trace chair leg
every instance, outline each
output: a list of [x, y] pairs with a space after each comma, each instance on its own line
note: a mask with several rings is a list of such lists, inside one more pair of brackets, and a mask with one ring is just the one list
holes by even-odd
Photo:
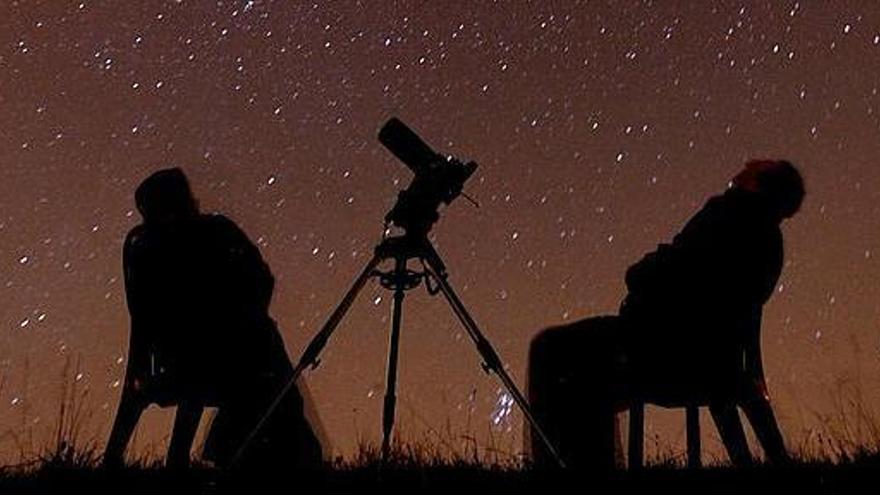
[[169, 467], [177, 469], [184, 469], [189, 466], [190, 458], [190, 452], [194, 438], [198, 428], [203, 410], [203, 405], [185, 401], [178, 404], [173, 427], [171, 440], [169, 446], [166, 464]]
[[701, 467], [701, 445], [700, 430], [699, 407], [695, 405], [688, 405], [686, 408], [687, 447], [687, 464], [689, 468], [697, 468]]
[[629, 413], [629, 427], [628, 464], [630, 470], [637, 470], [643, 468], [644, 442], [644, 403], [640, 402], [635, 402], [630, 406]]
[[614, 414], [614, 421], [614, 461], [616, 469], [624, 469], [626, 465], [623, 449], [623, 441], [621, 435], [621, 426], [618, 414]]

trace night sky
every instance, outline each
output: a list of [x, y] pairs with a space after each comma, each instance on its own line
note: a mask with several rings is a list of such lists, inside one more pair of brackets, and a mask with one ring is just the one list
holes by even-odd
[[[861, 404], [870, 416], [880, 404], [880, 313], [877, 303], [880, 269], [880, 7], [872, 2], [700, 1], [431, 2], [155, 1], [3, 1], [0, 7], [0, 452], [5, 460], [49, 441], [60, 403], [62, 375], [75, 382], [84, 406], [83, 431], [103, 444], [119, 397], [129, 326], [120, 266], [123, 236], [140, 221], [132, 200], [135, 187], [154, 170], [175, 165], [184, 168], [204, 211], [220, 211], [235, 220], [259, 246], [278, 280], [272, 310], [294, 359], [328, 316], [381, 238], [382, 218], [412, 174], [375, 139], [378, 130], [389, 117], [398, 115], [437, 149], [481, 164], [465, 188], [480, 204], [479, 210], [461, 198], [444, 211], [432, 237], [450, 267], [450, 280], [509, 366], [515, 380], [523, 385], [528, 340], [545, 326], [615, 311], [624, 293], [623, 274], [642, 254], [669, 240], [710, 195], [718, 194], [748, 158], [788, 158], [802, 169], [809, 190], [801, 213], [785, 223], [786, 263], [777, 291], [765, 311], [764, 354], [769, 387], [790, 447], [810, 443], [821, 429], [841, 426], [835, 415]], [[430, 298], [421, 287], [405, 300], [397, 429], [405, 440], [434, 442], [452, 453], [493, 447], [513, 455], [520, 449], [520, 421], [496, 379], [482, 373], [476, 352], [440, 297]], [[334, 453], [351, 455], [359, 441], [378, 442], [391, 298], [378, 284], [370, 284], [324, 353], [321, 367], [306, 376]], [[162, 452], [171, 416], [153, 410], [138, 434], [136, 450]], [[648, 428], [672, 446], [683, 443], [683, 413], [648, 411]], [[708, 451], [720, 449], [714, 429], [706, 427]]]

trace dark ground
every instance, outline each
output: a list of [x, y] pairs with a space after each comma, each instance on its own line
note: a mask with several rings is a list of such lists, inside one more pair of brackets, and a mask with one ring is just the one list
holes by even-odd
[[167, 494], [260, 493], [438, 493], [458, 495], [466, 493], [499, 494], [533, 493], [673, 493], [725, 494], [730, 493], [840, 494], [873, 492], [880, 484], [880, 455], [873, 454], [836, 463], [822, 462], [813, 463], [799, 462], [783, 467], [761, 466], [745, 469], [718, 467], [694, 470], [665, 466], [649, 467], [638, 473], [619, 472], [609, 475], [592, 475], [568, 471], [545, 472], [520, 468], [486, 467], [471, 463], [393, 464], [380, 469], [377, 462], [356, 466], [336, 466], [323, 473], [288, 472], [279, 474], [253, 473], [223, 474], [207, 468], [196, 468], [186, 472], [175, 472], [159, 467], [130, 467], [115, 472], [89, 466], [73, 466], [47, 460], [27, 468], [6, 468], [0, 475], [0, 494], [76, 493]]

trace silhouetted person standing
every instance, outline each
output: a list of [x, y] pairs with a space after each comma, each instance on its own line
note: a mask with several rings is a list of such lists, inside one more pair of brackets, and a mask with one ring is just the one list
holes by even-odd
[[[178, 405], [168, 456], [168, 465], [185, 466], [203, 407], [219, 406], [206, 441], [204, 457], [224, 467], [283, 386], [292, 367], [277, 329], [268, 312], [275, 280], [257, 249], [234, 223], [221, 215], [201, 214], [183, 172], [177, 168], [158, 171], [146, 179], [136, 191], [136, 204], [145, 221], [126, 236], [123, 259], [127, 300], [132, 322], [128, 366], [121, 401], [105, 455], [106, 464], [118, 464], [143, 409], [153, 402], [161, 406]], [[245, 459], [260, 466], [316, 466], [321, 460], [321, 447], [303, 414], [302, 398], [296, 390], [290, 393]]]

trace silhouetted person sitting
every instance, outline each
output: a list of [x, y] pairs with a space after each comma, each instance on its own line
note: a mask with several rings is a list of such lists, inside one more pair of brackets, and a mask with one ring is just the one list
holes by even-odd
[[795, 167], [784, 161], [752, 161], [733, 179], [732, 186], [722, 195], [713, 198], [687, 224], [670, 245], [663, 245], [628, 270], [626, 280], [629, 291], [619, 313], [630, 333], [628, 345], [639, 390], [647, 399], [660, 403], [671, 400], [702, 399], [709, 402], [722, 436], [735, 462], [748, 462], [750, 458], [736, 408], [737, 403], [743, 408], [770, 460], [781, 461], [786, 457], [783, 441], [768, 400], [760, 352], [760, 328], [763, 306], [773, 293], [783, 266], [783, 239], [779, 223], [797, 213], [804, 196], [803, 181]]
[[[143, 410], [151, 403], [178, 407], [167, 459], [170, 466], [187, 466], [191, 446], [204, 406], [219, 407], [206, 440], [204, 457], [219, 466], [226, 466], [286, 381], [292, 368], [280, 335], [268, 312], [275, 280], [257, 249], [234, 223], [221, 215], [201, 214], [183, 172], [176, 168], [158, 171], [146, 179], [136, 191], [136, 205], [145, 220], [128, 234], [124, 247], [123, 260], [127, 300], [132, 322], [128, 363], [121, 401], [105, 454], [105, 464], [121, 464], [122, 455]], [[243, 460], [255, 466], [317, 466], [321, 459], [321, 447], [304, 416], [301, 395], [293, 390]]]
[[[781, 434], [769, 403], [760, 355], [760, 325], [763, 305], [773, 293], [783, 265], [783, 242], [779, 223], [797, 213], [804, 196], [803, 180], [796, 168], [786, 161], [752, 161], [735, 177], [726, 193], [710, 199], [669, 244], [663, 244], [627, 270], [626, 278], [628, 293], [617, 317], [588, 319], [570, 326], [547, 330], [534, 339], [530, 353], [530, 397], [538, 404], [533, 407], [550, 423], [561, 417], [565, 425], [575, 424], [554, 410], [564, 398], [548, 399], [543, 392], [560, 386], [568, 394], [581, 387], [590, 395], [589, 416], [600, 418], [582, 434], [599, 440], [605, 453], [586, 457], [610, 463], [613, 434], [603, 433], [613, 425], [613, 412], [625, 408], [628, 401], [638, 400], [660, 404], [708, 403], [732, 460], [740, 465], [752, 461], [736, 408], [742, 406], [770, 461], [784, 461], [787, 457]], [[578, 361], [572, 356], [544, 364], [579, 342], [583, 344], [584, 353]]]

